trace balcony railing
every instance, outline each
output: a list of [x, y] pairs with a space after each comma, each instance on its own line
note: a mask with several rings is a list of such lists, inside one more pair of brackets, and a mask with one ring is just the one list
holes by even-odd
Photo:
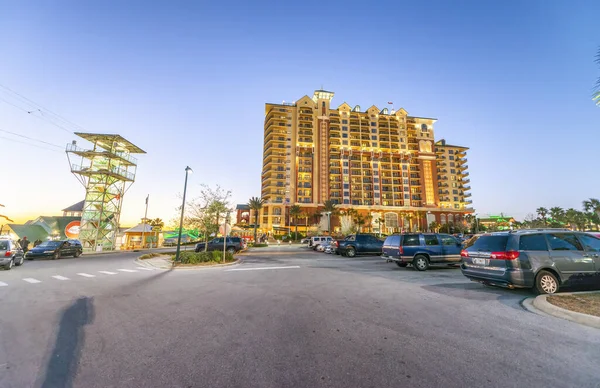
[[128, 180], [134, 180], [134, 173], [129, 172], [125, 169], [114, 166], [109, 169], [93, 169], [89, 166], [84, 166], [73, 164], [72, 163], [71, 168], [72, 172], [76, 173], [87, 174], [105, 174], [108, 172], [119, 176]]

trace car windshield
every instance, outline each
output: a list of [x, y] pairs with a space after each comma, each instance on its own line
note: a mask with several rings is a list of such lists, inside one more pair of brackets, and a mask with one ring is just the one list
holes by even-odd
[[7, 250], [8, 248], [8, 241], [4, 240], [0, 240], [0, 250]]
[[494, 252], [498, 252], [506, 250], [506, 246], [508, 239], [508, 235], [484, 235], [480, 236], [477, 236], [467, 242], [466, 247], [469, 250], [477, 251]]
[[37, 247], [44, 248], [55, 248], [61, 245], [62, 243], [62, 241], [45, 241], [47, 242], [43, 242]]

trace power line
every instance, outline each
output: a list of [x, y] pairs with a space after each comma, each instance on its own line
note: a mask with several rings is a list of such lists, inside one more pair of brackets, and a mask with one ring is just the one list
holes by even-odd
[[47, 142], [43, 140], [37, 139], [24, 135], [1, 129], [0, 128], [0, 132], [4, 132], [12, 135], [17, 136], [30, 140], [35, 141], [46, 144], [51, 146], [56, 147], [60, 149], [63, 149], [63, 147], [58, 145]]
[[[70, 130], [57, 123], [50, 118], [45, 116], [44, 113], [41, 109], [35, 108], [34, 110], [30, 111], [7, 100], [1, 97], [0, 96], [0, 100], [14, 107], [27, 113], [36, 118], [46, 122], [59, 128], [70, 134], [73, 134], [73, 131]], [[35, 114], [38, 110], [43, 117], [39, 116]]]
[[18, 140], [2, 136], [0, 136], [0, 139], [3, 139], [26, 145], [35, 147], [51, 151], [61, 153], [63, 152], [56, 149], [51, 148], [42, 146], [42, 145], [33, 144]]

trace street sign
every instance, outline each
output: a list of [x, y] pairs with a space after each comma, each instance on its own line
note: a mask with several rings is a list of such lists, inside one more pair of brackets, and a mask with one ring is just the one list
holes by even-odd
[[231, 225], [224, 223], [219, 226], [219, 232], [223, 235], [229, 235], [231, 231]]

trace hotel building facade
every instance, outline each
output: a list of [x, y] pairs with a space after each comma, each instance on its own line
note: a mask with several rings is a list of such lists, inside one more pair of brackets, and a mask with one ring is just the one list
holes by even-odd
[[[433, 125], [437, 119], [409, 115], [403, 108], [396, 111], [372, 106], [365, 110], [344, 103], [335, 108], [331, 106], [333, 92], [317, 89], [312, 97], [305, 96], [292, 103], [275, 104], [267, 103], [265, 108], [263, 162], [261, 196], [266, 201], [259, 217], [260, 227], [263, 232], [275, 233], [287, 230], [295, 222], [289, 218], [289, 207], [295, 204], [301, 205], [306, 216], [297, 221], [303, 231], [303, 225], [316, 223], [325, 201], [330, 199], [341, 210], [354, 209], [375, 225], [376, 219], [384, 220], [383, 232], [389, 233], [412, 230], [426, 230], [433, 220], [441, 224], [463, 222], [466, 214], [472, 213], [466, 155], [467, 147], [447, 144], [445, 140], [435, 141]], [[333, 220], [332, 231], [339, 229]], [[366, 223], [363, 229], [372, 229]]]

